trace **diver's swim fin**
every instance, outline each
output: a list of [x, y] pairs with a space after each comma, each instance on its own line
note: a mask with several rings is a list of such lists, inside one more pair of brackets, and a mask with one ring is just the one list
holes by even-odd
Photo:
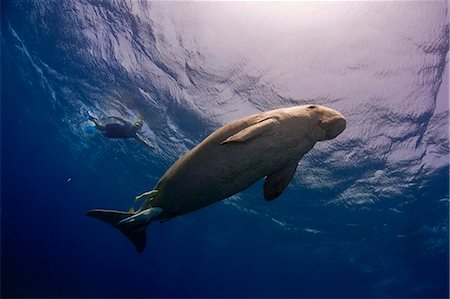
[[87, 212], [87, 216], [91, 216], [109, 224], [119, 229], [134, 245], [139, 253], [145, 249], [147, 240], [146, 235], [146, 229], [152, 218], [162, 213], [162, 208], [150, 208], [138, 213], [127, 212], [111, 210], [104, 210], [98, 209]]

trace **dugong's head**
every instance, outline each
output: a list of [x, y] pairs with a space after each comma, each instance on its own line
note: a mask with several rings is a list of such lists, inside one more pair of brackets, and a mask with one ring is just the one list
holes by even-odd
[[306, 108], [310, 118], [313, 122], [313, 126], [311, 130], [311, 138], [316, 141], [320, 141], [332, 139], [336, 137], [343, 132], [346, 127], [346, 120], [342, 114], [330, 108], [318, 105], [307, 105]]

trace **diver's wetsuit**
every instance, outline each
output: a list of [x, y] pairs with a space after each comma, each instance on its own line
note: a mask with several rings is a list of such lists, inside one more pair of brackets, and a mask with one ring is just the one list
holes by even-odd
[[142, 127], [143, 123], [142, 120], [138, 120], [133, 124], [127, 121], [115, 116], [109, 117], [111, 119], [116, 119], [121, 123], [111, 123], [103, 124], [96, 118], [89, 114], [89, 119], [94, 122], [96, 127], [105, 137], [112, 138], [134, 138], [136, 139], [150, 148], [154, 148], [155, 147], [151, 144], [144, 138], [137, 133]]
[[134, 138], [136, 134], [140, 127], [136, 127], [131, 124], [126, 124], [110, 123], [112, 124], [107, 124], [98, 126], [96, 123], [96, 126], [101, 132], [105, 137], [114, 138]]

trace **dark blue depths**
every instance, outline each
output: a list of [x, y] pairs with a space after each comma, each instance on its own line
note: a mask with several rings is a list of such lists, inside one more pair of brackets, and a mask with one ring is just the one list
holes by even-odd
[[[314, 227], [316, 231], [284, 229], [270, 220], [238, 211], [233, 205], [221, 203], [163, 224], [155, 223], [148, 228], [149, 245], [144, 253], [136, 254], [130, 243], [111, 228], [84, 215], [91, 208], [111, 208], [126, 209], [134, 196], [152, 187], [172, 161], [159, 161], [150, 156], [147, 149], [133, 141], [105, 141], [98, 135], [89, 136], [90, 146], [83, 150], [76, 144], [77, 138], [64, 120], [72, 111], [52, 106], [48, 89], [17, 46], [17, 42], [8, 27], [11, 23], [33, 50], [44, 55], [47, 63], [75, 77], [82, 77], [84, 69], [68, 63], [44, 44], [35, 42], [32, 35], [11, 8], [2, 2], [1, 157], [1, 297], [444, 297], [448, 296], [448, 201], [428, 200], [448, 197], [448, 167], [440, 172], [432, 183], [416, 191], [413, 201], [408, 204], [400, 216], [391, 211], [389, 204], [378, 203], [370, 209], [364, 209], [316, 204], [314, 200], [326, 194], [289, 190], [279, 199], [270, 203], [262, 203], [262, 181], [247, 189], [241, 199], [256, 205], [271, 205], [276, 208], [289, 201], [302, 200], [301, 210], [291, 211], [287, 217], [297, 218], [302, 227]], [[326, 198], [334, 197], [327, 190]]]

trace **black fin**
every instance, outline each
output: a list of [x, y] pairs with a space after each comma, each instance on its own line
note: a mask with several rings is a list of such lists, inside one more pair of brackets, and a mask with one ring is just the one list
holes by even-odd
[[135, 214], [134, 213], [112, 210], [103, 210], [98, 209], [89, 211], [86, 215], [96, 218], [113, 226], [119, 229], [134, 245], [138, 253], [142, 252], [145, 248], [147, 243], [146, 230], [148, 224], [143, 226], [141, 225], [137, 226], [130, 223], [122, 226], [120, 228], [116, 226], [117, 223]]
[[86, 215], [89, 216], [93, 217], [109, 224], [113, 226], [118, 222], [124, 219], [133, 215], [133, 213], [129, 212], [120, 211], [112, 210], [108, 210], [97, 209], [86, 212]]
[[143, 252], [146, 247], [147, 239], [145, 226], [143, 229], [136, 231], [127, 232], [121, 229], [120, 230], [134, 245], [136, 249], [137, 252], [139, 253]]

